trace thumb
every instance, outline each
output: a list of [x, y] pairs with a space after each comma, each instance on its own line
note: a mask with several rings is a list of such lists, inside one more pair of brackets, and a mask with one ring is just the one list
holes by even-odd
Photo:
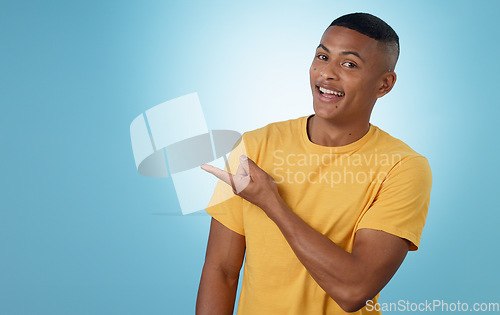
[[246, 156], [244, 155], [243, 154], [240, 158], [240, 161], [243, 166], [247, 172], [251, 177], [262, 171], [258, 165], [252, 160]]
[[238, 167], [237, 174], [243, 176], [248, 176], [249, 174], [249, 160], [247, 156], [243, 155], [241, 155], [239, 159], [240, 159], [240, 163]]

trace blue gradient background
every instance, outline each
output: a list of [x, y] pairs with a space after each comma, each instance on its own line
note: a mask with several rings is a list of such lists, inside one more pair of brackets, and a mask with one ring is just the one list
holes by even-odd
[[443, 299], [447, 302], [500, 302], [498, 263], [499, 218], [498, 193], [498, 84], [500, 48], [498, 18], [500, 2], [492, 1], [294, 1], [238, 3], [189, 1], [0, 1], [0, 175], [0, 314], [192, 314], [206, 246], [210, 217], [206, 215], [181, 216], [171, 180], [143, 177], [135, 170], [128, 129], [134, 117], [159, 103], [192, 92], [198, 92], [209, 129], [251, 130], [271, 122], [307, 115], [312, 111], [308, 69], [322, 32], [335, 17], [354, 11], [370, 12], [385, 19], [401, 37], [402, 54], [397, 68], [398, 80], [395, 89], [377, 103], [371, 122], [401, 139], [429, 158], [434, 177], [431, 206], [419, 252], [409, 254], [401, 269], [383, 291], [381, 302], [396, 302], [401, 299], [419, 303], [426, 299]]

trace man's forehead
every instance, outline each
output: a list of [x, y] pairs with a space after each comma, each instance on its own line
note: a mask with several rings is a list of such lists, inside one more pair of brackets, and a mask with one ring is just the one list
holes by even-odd
[[335, 49], [339, 49], [353, 51], [358, 51], [358, 52], [375, 48], [377, 48], [378, 44], [376, 40], [349, 28], [338, 26], [330, 26], [324, 33], [321, 39], [320, 44], [318, 47], [325, 48], [328, 50]]

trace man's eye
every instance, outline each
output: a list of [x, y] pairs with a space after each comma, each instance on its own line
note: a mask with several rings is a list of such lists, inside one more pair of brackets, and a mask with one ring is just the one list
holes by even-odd
[[356, 68], [357, 66], [355, 63], [351, 62], [344, 62], [343, 65], [344, 66], [348, 68]]
[[322, 54], [318, 54], [316, 57], [320, 60], [324, 61], [328, 60], [328, 57], [326, 55]]

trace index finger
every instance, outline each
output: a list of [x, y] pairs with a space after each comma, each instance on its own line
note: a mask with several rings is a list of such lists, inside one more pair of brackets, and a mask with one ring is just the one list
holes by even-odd
[[212, 174], [229, 185], [234, 188], [233, 179], [232, 177], [233, 175], [224, 170], [218, 168], [208, 164], [202, 164], [201, 167], [204, 170]]

